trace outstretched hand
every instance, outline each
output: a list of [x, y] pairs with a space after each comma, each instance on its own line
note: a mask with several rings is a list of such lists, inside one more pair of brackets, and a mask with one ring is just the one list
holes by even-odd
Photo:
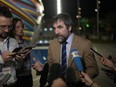
[[115, 67], [112, 61], [107, 58], [103, 58], [102, 56], [101, 60], [100, 60], [103, 65], [112, 69], [115, 70]]
[[36, 57], [35, 59], [34, 56], [32, 60], [34, 61], [34, 64], [32, 64], [33, 69], [35, 69], [37, 71], [42, 71], [44, 66], [45, 65], [41, 64], [37, 59], [36, 61]]
[[82, 71], [81, 70], [80, 75], [82, 82], [83, 82], [87, 85], [90, 86], [93, 82], [93, 81], [88, 74], [87, 74]]

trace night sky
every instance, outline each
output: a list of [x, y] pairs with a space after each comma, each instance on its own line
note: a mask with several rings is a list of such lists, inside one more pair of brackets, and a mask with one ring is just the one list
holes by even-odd
[[[95, 9], [96, 7], [96, 0], [80, 0], [81, 14], [82, 17], [88, 18], [95, 17], [96, 15]], [[111, 12], [116, 12], [115, 9], [116, 11], [116, 1], [114, 0], [100, 0], [101, 4], [100, 2], [100, 10], [99, 14], [100, 12], [100, 17], [104, 17], [105, 15]], [[62, 2], [62, 10], [63, 12], [67, 12], [73, 17], [71, 18], [76, 18], [77, 12], [77, 0], [61, 0]], [[44, 14], [45, 12], [45, 18], [47, 19], [51, 18], [55, 15], [56, 15], [57, 10], [56, 7], [56, 1], [58, 0], [43, 0], [44, 7], [45, 9]]]

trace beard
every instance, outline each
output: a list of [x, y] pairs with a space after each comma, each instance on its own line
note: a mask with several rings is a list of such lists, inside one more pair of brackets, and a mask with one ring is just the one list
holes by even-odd
[[7, 32], [2, 33], [0, 34], [0, 38], [5, 39], [9, 36], [9, 33]]
[[56, 35], [56, 37], [59, 43], [61, 43], [61, 44], [66, 41], [67, 38], [61, 35]]

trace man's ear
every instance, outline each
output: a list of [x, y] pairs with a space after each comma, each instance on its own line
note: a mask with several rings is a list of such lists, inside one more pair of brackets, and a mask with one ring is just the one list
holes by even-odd
[[70, 26], [69, 29], [70, 32], [72, 30], [72, 26]]

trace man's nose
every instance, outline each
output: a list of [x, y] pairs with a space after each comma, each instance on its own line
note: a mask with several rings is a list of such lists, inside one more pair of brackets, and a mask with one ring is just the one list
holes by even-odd
[[9, 32], [9, 27], [7, 27], [9, 26], [5, 27], [4, 31], [7, 32]]
[[58, 32], [59, 34], [58, 29], [56, 29], [54, 30], [55, 34], [58, 34]]

